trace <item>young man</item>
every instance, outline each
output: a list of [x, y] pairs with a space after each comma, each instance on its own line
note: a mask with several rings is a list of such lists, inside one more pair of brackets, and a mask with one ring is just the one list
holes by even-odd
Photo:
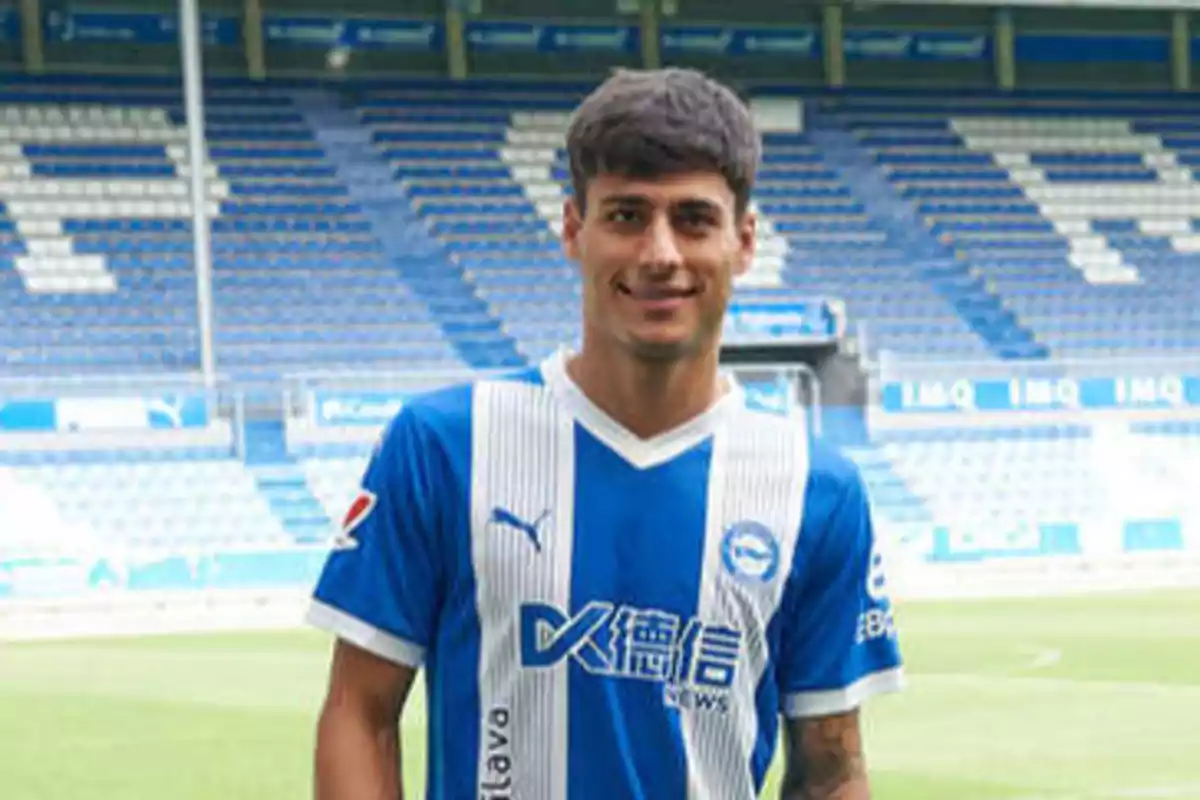
[[316, 779], [319, 800], [375, 800], [398, 797], [397, 721], [417, 669], [425, 667], [428, 690], [430, 798], [741, 800], [757, 796], [773, 754], [781, 715], [787, 723], [785, 798], [864, 798], [869, 795], [857, 710], [865, 697], [901, 687], [901, 665], [863, 485], [853, 466], [809, 438], [802, 420], [748, 411], [737, 388], [718, 373], [719, 337], [734, 278], [750, 266], [756, 221], [748, 206], [761, 148], [748, 110], [730, 91], [693, 71], [619, 72], [583, 102], [572, 120], [567, 143], [575, 194], [564, 208], [563, 244], [583, 276], [582, 346], [577, 354], [559, 353], [527, 373], [446, 389], [409, 402], [387, 430], [315, 593], [309, 620], [339, 637], [318, 732]]

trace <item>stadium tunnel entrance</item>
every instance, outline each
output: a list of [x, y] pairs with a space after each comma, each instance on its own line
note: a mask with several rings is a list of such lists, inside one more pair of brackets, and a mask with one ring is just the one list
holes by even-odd
[[868, 376], [857, 353], [845, 348], [841, 342], [807, 342], [765, 341], [746, 344], [733, 343], [723, 346], [720, 356], [721, 364], [731, 370], [736, 378], [751, 394], [752, 400], [774, 410], [783, 410], [783, 402], [804, 407], [815, 430], [837, 444], [855, 445], [867, 442], [866, 419], [868, 392]]

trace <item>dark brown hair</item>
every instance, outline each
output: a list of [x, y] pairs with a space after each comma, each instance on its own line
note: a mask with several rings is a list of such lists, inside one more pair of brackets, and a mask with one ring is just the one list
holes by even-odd
[[572, 117], [567, 134], [567, 150], [574, 193], [582, 213], [589, 180], [604, 173], [633, 178], [647, 178], [692, 171], [715, 171], [722, 175], [736, 198], [736, 211], [740, 216], [747, 208], [761, 156], [761, 142], [748, 107], [730, 88], [693, 69], [672, 68], [657, 70], [618, 70], [582, 102]]

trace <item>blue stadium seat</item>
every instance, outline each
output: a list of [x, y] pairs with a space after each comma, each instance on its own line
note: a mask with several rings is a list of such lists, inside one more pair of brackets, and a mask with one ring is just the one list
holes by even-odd
[[[1027, 333], [1024, 353], [1069, 357], [1200, 349], [1200, 192], [1192, 171], [1200, 162], [1194, 108], [1067, 98], [1037, 103], [930, 93], [920, 98], [848, 95], [809, 101], [820, 123], [811, 130], [767, 134], [754, 203], [762, 221], [760, 251], [737, 296], [837, 297], [869, 358], [897, 354], [925, 359], [993, 362], [1013, 354], [1003, 333]], [[551, 85], [485, 93], [454, 87], [363, 91], [331, 98], [336, 112], [311, 113], [289, 88], [269, 85], [250, 93], [234, 88], [210, 88], [206, 113], [215, 351], [219, 371], [236, 380], [277, 381], [308, 372], [460, 370], [531, 362], [576, 336], [581, 284], [559, 241], [563, 203], [573, 192], [563, 141], [568, 115], [580, 94]], [[201, 359], [186, 142], [179, 92], [129, 84], [111, 116], [87, 117], [84, 135], [67, 123], [87, 93], [58, 82], [5, 118], [26, 140], [0, 143], [0, 378], [196, 372]], [[1053, 422], [996, 427], [938, 425], [910, 432], [878, 430], [850, 449], [893, 536], [933, 526], [965, 530], [986, 520], [1022, 536], [1024, 517], [1065, 525], [1112, 506], [1115, 486], [1130, 477], [1097, 455], [1116, 442], [1185, 489], [1142, 497], [1117, 511], [1155, 519], [1196, 512], [1187, 493], [1200, 431], [1193, 422], [1123, 422], [1113, 430]], [[63, 531], [85, 530], [96, 541], [179, 548], [202, 542], [254, 547], [326, 537], [353, 493], [371, 443], [352, 437], [313, 445], [274, 474], [224, 449], [193, 450], [191, 458], [107, 449], [5, 455], [5, 470], [58, 513]]]

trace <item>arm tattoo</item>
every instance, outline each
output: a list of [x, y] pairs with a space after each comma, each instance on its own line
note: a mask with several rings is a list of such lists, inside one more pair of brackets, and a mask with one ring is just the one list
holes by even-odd
[[781, 800], [870, 800], [858, 712], [851, 712], [809, 719], [790, 720], [787, 724], [786, 767], [781, 790]]

